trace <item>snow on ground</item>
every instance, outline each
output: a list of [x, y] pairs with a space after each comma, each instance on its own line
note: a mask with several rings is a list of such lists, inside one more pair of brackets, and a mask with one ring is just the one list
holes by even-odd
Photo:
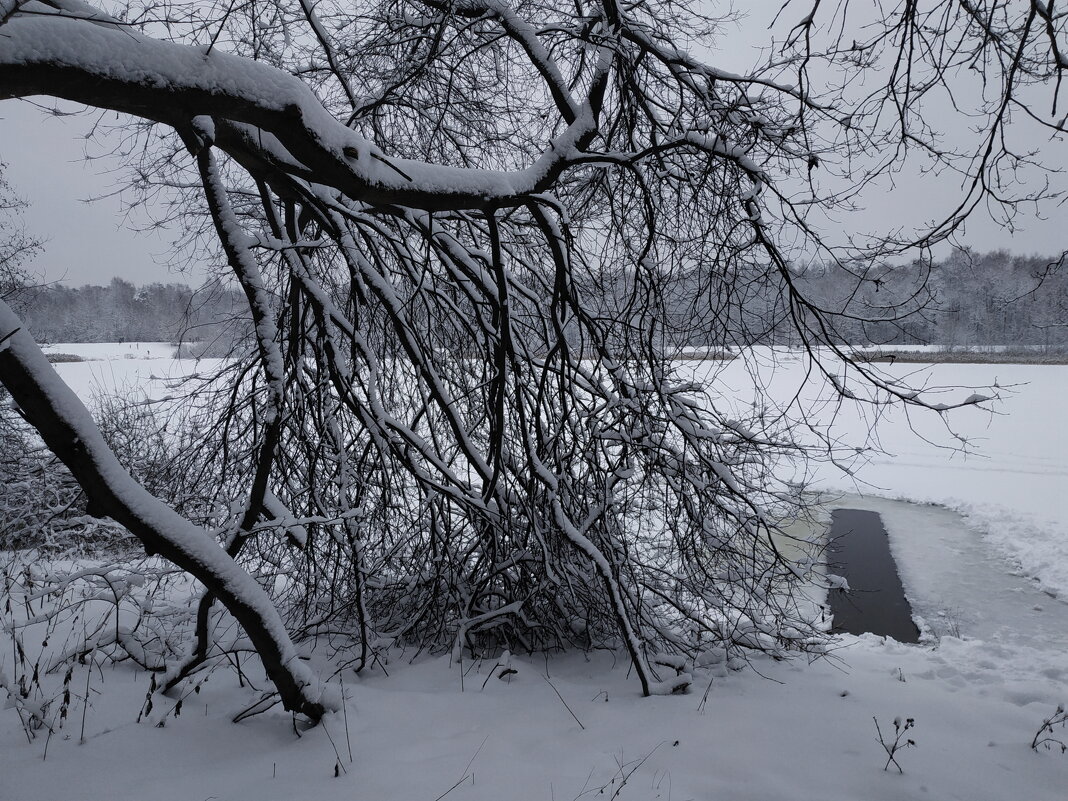
[[[72, 686], [91, 685], [83, 745], [78, 744], [82, 710], [79, 689], [65, 732], [53, 739], [44, 762], [42, 739], [28, 745], [13, 711], [0, 713], [0, 799], [350, 799], [568, 801], [579, 799], [929, 799], [1061, 801], [1068, 785], [1068, 755], [1028, 748], [1038, 728], [1068, 693], [1068, 514], [1068, 446], [1061, 399], [1068, 393], [1068, 366], [942, 365], [931, 368], [939, 384], [1016, 386], [994, 415], [972, 407], [952, 414], [952, 422], [981, 452], [967, 457], [917, 439], [903, 413], [890, 413], [880, 429], [883, 449], [855, 479], [820, 471], [828, 505], [871, 509], [882, 514], [907, 592], [928, 636], [916, 647], [868, 636], [843, 638], [833, 655], [810, 664], [757, 661], [754, 670], [699, 672], [689, 695], [642, 699], [622, 657], [601, 654], [511, 659], [517, 674], [498, 680], [490, 662], [450, 665], [446, 659], [393, 657], [388, 676], [344, 674], [348, 719], [337, 713], [298, 740], [287, 717], [274, 711], [235, 725], [228, 719], [258, 696], [221, 669], [161, 729], [135, 722], [149, 679], [122, 666], [77, 670]], [[886, 736], [897, 716], [916, 718], [915, 746], [896, 754], [905, 774], [882, 770], [886, 757], [876, 737], [875, 716]], [[802, 363], [787, 358], [769, 384], [783, 398], [796, 387]], [[836, 408], [838, 432], [858, 442], [868, 429], [863, 415]], [[912, 427], [937, 443], [948, 444], [940, 415], [912, 416]], [[737, 363], [723, 367], [727, 381], [745, 387]], [[332, 670], [314, 653], [309, 664], [328, 678]], [[150, 376], [169, 360], [151, 360]], [[4, 654], [0, 669], [10, 670], [11, 656]]]
[[[986, 364], [880, 365], [881, 372], [919, 387], [935, 387], [929, 399], [933, 402], [961, 401], [972, 393], [995, 386], [996, 401], [942, 413], [896, 407], [881, 409], [875, 434], [880, 451], [872, 453], [863, 468], [850, 477], [830, 465], [819, 466], [815, 485], [818, 489], [939, 504], [964, 514], [966, 526], [984, 535], [983, 544], [994, 548], [1018, 569], [1038, 579], [1050, 590], [1068, 598], [1068, 417], [1061, 411], [1068, 392], [1068, 366]], [[806, 362], [797, 355], [760, 349], [754, 359], [704, 367], [687, 365], [696, 374], [719, 368], [722, 380], [745, 404], [751, 389], [746, 368], [756, 368], [770, 395], [784, 403], [798, 393], [816, 423], [831, 423], [842, 444], [863, 446], [875, 424], [872, 408], [823, 402], [827, 394], [823, 386], [805, 385]], [[966, 450], [950, 431], [967, 442]]]
[[[984, 535], [983, 542], [1055, 593], [1068, 597], [1068, 420], [1063, 413], [1063, 399], [1068, 396], [1068, 366], [943, 364], [929, 369], [940, 384], [979, 387], [993, 383], [1010, 388], [989, 411], [974, 406], [943, 415], [892, 410], [879, 424], [879, 440], [886, 453], [874, 455], [859, 477], [863, 484], [828, 469], [821, 472], [823, 487], [944, 505], [963, 514], [965, 525]], [[841, 416], [839, 429], [859, 438], [866, 429], [858, 417]], [[972, 453], [962, 453], [948, 437], [945, 418], [968, 443]], [[911, 371], [902, 366], [895, 371], [901, 375]]]
[[1003, 678], [1007, 670], [1017, 671], [1022, 677], [1035, 672], [1058, 681], [1068, 681], [1068, 605], [1034, 580], [1013, 569], [985, 539], [983, 533], [968, 526], [959, 514], [945, 508], [870, 497], [843, 495], [827, 501], [831, 506], [876, 511], [882, 518], [914, 615], [931, 638], [953, 637], [982, 642], [984, 648], [999, 649], [1004, 652], [996, 661], [989, 657], [972, 666], [975, 677], [991, 669]]
[[[27, 746], [10, 712], [0, 722], [1, 797], [13, 799], [213, 799], [217, 801], [315, 799], [427, 800], [545, 801], [583, 799], [789, 799], [793, 801], [928, 799], [982, 801], [1063, 799], [1068, 757], [1030, 750], [1029, 743], [1042, 718], [1056, 706], [1048, 680], [978, 682], [968, 664], [984, 652], [957, 641], [935, 650], [905, 646], [870, 636], [847, 639], [837, 659], [812, 664], [760, 662], [757, 669], [715, 678], [702, 706], [707, 679], [690, 695], [641, 699], [623, 664], [603, 655], [512, 660], [518, 672], [504, 680], [488, 676], [492, 664], [468, 665], [462, 690], [459, 669], [442, 658], [389, 666], [390, 676], [347, 677], [348, 723], [337, 713], [298, 740], [286, 715], [271, 713], [234, 725], [226, 717], [256, 697], [222, 672], [184, 703], [184, 712], [161, 729], [134, 722], [148, 683], [119, 668], [91, 676], [101, 690], [87, 716], [85, 745], [78, 745], [79, 708], [68, 726], [70, 739], [54, 739], [44, 762], [42, 743]], [[886, 758], [877, 740], [874, 716], [885, 734], [897, 716], [916, 718], [915, 747], [897, 754], [905, 774], [882, 771]], [[567, 707], [544, 678], [546, 670]], [[333, 777], [338, 759], [345, 772]]]
[[226, 362], [219, 359], [178, 359], [174, 357], [176, 346], [165, 342], [130, 342], [126, 343], [57, 343], [41, 348], [47, 354], [69, 354], [81, 357], [83, 361], [60, 361], [53, 365], [59, 374], [83, 401], [91, 406], [96, 398], [111, 394], [128, 397], [142, 397], [157, 400], [179, 393], [181, 380], [194, 375], [210, 375]]
[[126, 342], [124, 343], [58, 343], [41, 346], [46, 354], [71, 354], [87, 360], [131, 360], [168, 359], [173, 358], [176, 349], [176, 345], [166, 342]]

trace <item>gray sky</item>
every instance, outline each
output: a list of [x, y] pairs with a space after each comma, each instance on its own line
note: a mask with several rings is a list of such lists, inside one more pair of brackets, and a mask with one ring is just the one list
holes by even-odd
[[[27, 266], [46, 281], [60, 281], [73, 286], [89, 283], [108, 283], [115, 275], [138, 284], [170, 280], [197, 283], [197, 276], [187, 277], [169, 273], [162, 263], [169, 247], [169, 239], [156, 233], [139, 233], [134, 228], [147, 222], [144, 218], [133, 218], [133, 227], [125, 220], [121, 201], [113, 194], [118, 176], [106, 174], [117, 165], [114, 159], [85, 160], [86, 136], [92, 117], [57, 117], [46, 114], [27, 102], [12, 100], [0, 103], [0, 159], [7, 164], [6, 177], [17, 195], [30, 204], [23, 217], [29, 233], [45, 241], [44, 253]], [[101, 147], [89, 144], [90, 152], [99, 152]]]
[[[188, 275], [171, 274], [162, 264], [170, 242], [166, 235], [138, 233], [135, 228], [148, 222], [143, 218], [125, 221], [120, 200], [113, 195], [119, 175], [107, 174], [117, 166], [113, 158], [85, 162], [86, 136], [93, 116], [54, 117], [23, 101], [0, 102], [0, 159], [8, 164], [7, 178], [17, 193], [31, 204], [24, 218], [31, 233], [46, 240], [45, 252], [29, 266], [47, 281], [63, 281], [68, 284], [105, 283], [115, 275], [136, 283], [175, 280], [198, 284], [202, 273], [193, 264]], [[893, 177], [897, 187], [891, 188], [888, 180], [862, 198], [864, 211], [842, 215], [828, 224], [831, 231], [890, 230], [921, 225], [949, 211], [958, 187], [952, 177], [921, 176], [907, 172]], [[1014, 233], [997, 224], [981, 209], [968, 224], [961, 241], [977, 250], [1005, 249], [1020, 254], [1053, 254], [1068, 249], [1068, 228], [1064, 223], [1064, 208], [1048, 207], [1045, 220], [1032, 209], [1019, 214]], [[767, 31], [751, 20], [718, 43], [713, 59], [745, 70], [755, 58], [745, 44], [766, 40]], [[1052, 167], [1068, 168], [1064, 143], [1035, 140]], [[89, 144], [91, 153], [106, 151], [106, 144]]]

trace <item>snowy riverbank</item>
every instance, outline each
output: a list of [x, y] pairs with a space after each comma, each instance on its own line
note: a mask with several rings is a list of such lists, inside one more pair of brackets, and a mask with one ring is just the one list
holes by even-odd
[[[972, 408], [955, 415], [954, 423], [982, 452], [975, 457], [944, 449], [945, 427], [937, 414], [909, 418], [892, 412], [879, 429], [883, 448], [854, 479], [820, 471], [828, 503], [880, 512], [907, 592], [929, 635], [916, 647], [871, 636], [842, 637], [831, 656], [810, 663], [760, 660], [744, 671], [716, 665], [698, 671], [688, 695], [643, 699], [624, 659], [603, 653], [509, 658], [515, 672], [497, 679], [494, 660], [461, 664], [394, 651], [389, 664], [359, 676], [343, 673], [347, 709], [296, 739], [287, 716], [273, 711], [236, 725], [229, 718], [259, 696], [229, 671], [218, 670], [162, 729], [135, 722], [149, 686], [148, 676], [125, 666], [78, 670], [71, 686], [89, 688], [89, 704], [72, 703], [72, 720], [43, 757], [43, 740], [28, 745], [13, 710], [0, 714], [0, 799], [109, 799], [324, 800], [526, 801], [734, 799], [1060, 801], [1068, 784], [1068, 755], [1029, 749], [1036, 730], [1068, 694], [1068, 518], [1068, 446], [1060, 402], [1068, 392], [1068, 366], [942, 365], [934, 369], [938, 383], [978, 386], [997, 381], [1017, 385], [998, 415]], [[896, 755], [905, 772], [887, 771], [873, 716], [886, 734], [896, 717], [916, 719], [915, 746]], [[864, 435], [867, 421], [838, 409], [837, 430], [846, 438]], [[772, 385], [785, 393], [796, 374], [788, 361]], [[125, 376], [136, 360], [120, 360], [96, 377]], [[311, 652], [308, 663], [326, 679], [335, 672], [322, 656]], [[60, 364], [60, 372], [74, 382], [87, 381], [80, 364]], [[146, 376], [157, 376], [174, 359], [151, 359]], [[728, 381], [741, 382], [740, 364], [722, 366]], [[897, 502], [893, 498], [944, 503], [949, 508]], [[84, 707], [85, 744], [77, 742]]]

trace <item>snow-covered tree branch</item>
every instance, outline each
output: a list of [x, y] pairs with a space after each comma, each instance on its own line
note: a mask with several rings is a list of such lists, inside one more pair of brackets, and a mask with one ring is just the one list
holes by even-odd
[[[4, 311], [0, 376], [37, 429], [107, 513], [206, 585], [193, 655], [174, 675], [180, 681], [206, 660], [211, 602], [216, 597], [245, 628], [288, 707], [316, 717], [324, 711], [298, 661], [290, 638], [346, 628], [362, 668], [378, 646], [398, 641], [455, 650], [609, 645], [627, 650], [645, 694], [682, 689], [690, 679], [678, 665], [712, 647], [786, 654], [822, 649], [822, 630], [799, 595], [812, 544], [791, 542], [784, 523], [797, 516], [806, 457], [838, 458], [835, 439], [819, 431], [814, 446], [803, 411], [736, 402], [681, 376], [671, 357], [694, 336], [715, 349], [748, 344], [754, 330], [789, 328], [842, 398], [879, 407], [891, 401], [943, 411], [985, 399], [977, 394], [947, 405], [849, 358], [834, 320], [850, 318], [878, 260], [950, 237], [978, 204], [1038, 202], [1054, 190], [1029, 191], [1014, 179], [1038, 163], [1005, 136], [1012, 111], [1056, 132], [1066, 19], [1038, 2], [904, 4], [851, 27], [817, 3], [809, 10], [782, 9], [801, 20], [755, 70], [739, 72], [711, 42], [730, 33], [687, 3], [370, 0], [248, 4], [152, 3], [106, 13], [75, 0], [15, 0], [0, 7], [0, 99], [48, 95], [130, 115], [175, 133], [141, 154], [138, 181], [184, 191], [188, 230], [215, 236], [217, 263], [232, 274], [247, 299], [252, 339], [225, 384], [203, 403], [205, 461], [215, 471], [219, 506], [241, 510], [213, 526], [223, 546], [132, 484], [102, 446], [92, 421], [59, 385], [11, 314]], [[916, 150], [961, 181], [961, 195], [942, 217], [921, 230], [868, 239], [826, 236], [827, 221]], [[947, 145], [924, 119], [925, 104], [961, 95], [977, 62], [984, 62], [982, 94], [959, 108], [980, 135]], [[808, 296], [796, 278], [802, 262], [819, 259], [839, 272], [842, 290], [831, 299]], [[918, 308], [921, 289], [879, 316], [889, 324]], [[284, 576], [271, 597], [240, 565]], [[683, 323], [666, 313], [684, 285], [690, 314]], [[844, 376], [819, 357], [827, 351], [845, 359]]]

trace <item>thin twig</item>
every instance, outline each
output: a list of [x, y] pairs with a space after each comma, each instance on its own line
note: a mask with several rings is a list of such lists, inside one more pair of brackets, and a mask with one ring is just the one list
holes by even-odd
[[554, 692], [582, 730], [586, 730], [584, 726], [564, 699], [558, 690], [546, 676], [542, 676], [543, 680], [552, 688]]
[[451, 792], [463, 783], [469, 776], [468, 771], [476, 758], [481, 751], [488, 739], [488, 734], [474, 753], [465, 767], [462, 776], [450, 787], [443, 793], [436, 798], [435, 801], [440, 801]]
[[352, 750], [347, 710], [347, 705], [344, 686], [343, 675], [340, 676], [340, 680], [342, 699], [342, 704], [344, 723], [345, 727], [346, 741], [350, 764], [354, 762]]

